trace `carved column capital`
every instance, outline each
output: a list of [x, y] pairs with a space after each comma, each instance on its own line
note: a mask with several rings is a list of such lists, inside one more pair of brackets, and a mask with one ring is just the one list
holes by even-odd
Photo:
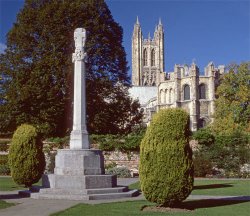
[[74, 63], [76, 61], [82, 61], [86, 62], [87, 57], [87, 53], [83, 51], [85, 50], [77, 48], [75, 49], [75, 53], [72, 54], [72, 62]]

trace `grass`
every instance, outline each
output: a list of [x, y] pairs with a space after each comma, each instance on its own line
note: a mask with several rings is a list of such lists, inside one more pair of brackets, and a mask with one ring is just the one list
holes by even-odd
[[[127, 216], [125, 215], [133, 216], [142, 215], [147, 216], [156, 215], [185, 216], [215, 216], [219, 215], [226, 216], [244, 216], [249, 214], [250, 206], [250, 201], [238, 201], [227, 199], [229, 200], [188, 200], [183, 202], [183, 208], [190, 209], [194, 211], [186, 212], [165, 213], [153, 212], [145, 212], [141, 211], [143, 206], [155, 205], [151, 203], [143, 200], [139, 201], [133, 201], [112, 203], [98, 204], [94, 205], [86, 204], [79, 204], [75, 206], [64, 211], [53, 214], [51, 215], [56, 216], [71, 216], [78, 215], [91, 216]], [[250, 195], [250, 180], [195, 180], [195, 186], [192, 194], [199, 195], [222, 195], [229, 196]], [[139, 181], [129, 186], [130, 189], [140, 189]]]
[[[194, 184], [194, 188], [191, 194], [194, 195], [212, 195], [231, 196], [236, 196], [243, 195], [250, 196], [250, 180], [216, 180], [210, 179], [212, 180], [195, 180]], [[140, 189], [140, 184], [141, 183], [137, 182], [135, 183], [130, 185], [129, 188], [132, 189]]]
[[228, 201], [216, 200], [195, 200], [189, 201], [184, 202], [184, 207], [188, 208], [192, 207], [193, 211], [188, 212], [176, 213], [159, 213], [147, 212], [141, 211], [141, 208], [146, 205], [154, 205], [146, 201], [133, 201], [112, 203], [100, 204], [93, 205], [85, 204], [79, 204], [75, 206], [64, 211], [53, 214], [50, 216], [76, 216], [80, 215], [89, 216], [138, 216], [142, 215], [147, 216], [156, 215], [185, 216], [215, 216], [219, 215], [224, 216], [244, 216], [248, 215], [249, 211], [249, 202], [239, 201], [234, 201], [226, 200]]
[[[28, 188], [24, 188], [23, 186], [18, 185], [13, 181], [11, 177], [9, 177], [5, 176], [7, 177], [0, 177], [0, 191], [6, 191], [21, 190], [27, 189]], [[34, 185], [41, 185], [41, 179], [39, 182]]]
[[16, 204], [13, 203], [8, 203], [2, 200], [0, 200], [0, 209], [1, 209], [7, 208]]

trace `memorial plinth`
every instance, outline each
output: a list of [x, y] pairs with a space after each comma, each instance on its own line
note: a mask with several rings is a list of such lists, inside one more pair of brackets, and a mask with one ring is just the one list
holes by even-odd
[[[74, 65], [74, 98], [73, 121], [73, 129], [70, 138], [70, 149], [66, 149], [58, 150], [55, 159], [55, 165], [54, 174], [43, 175], [42, 180], [43, 188], [40, 189], [38, 193], [31, 193], [31, 198], [50, 199], [59, 199], [82, 200], [118, 198], [134, 196], [138, 194], [137, 190], [128, 191], [128, 187], [117, 186], [117, 179], [115, 175], [105, 175], [104, 164], [104, 158], [101, 150], [91, 150], [90, 148], [88, 134], [86, 124], [86, 89], [85, 78], [86, 74], [85, 69], [85, 64], [86, 54], [84, 49], [86, 38], [86, 31], [82, 28], [77, 28], [74, 33], [75, 47], [75, 51], [72, 58]], [[25, 194], [25, 192], [21, 192], [21, 194]]]

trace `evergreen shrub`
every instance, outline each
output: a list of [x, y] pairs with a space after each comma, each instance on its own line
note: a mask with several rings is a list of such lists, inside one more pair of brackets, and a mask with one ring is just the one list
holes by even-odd
[[154, 202], [162, 206], [167, 206], [171, 207], [176, 206], [182, 201], [186, 199], [191, 192], [193, 187], [194, 176], [194, 171], [192, 157], [192, 151], [189, 145], [189, 137], [190, 133], [189, 128], [189, 116], [183, 109], [174, 109], [169, 109], [161, 110], [154, 115], [149, 127], [147, 128], [146, 133], [141, 143], [140, 150], [140, 156], [139, 173], [141, 185], [141, 188], [147, 200], [151, 202]]
[[9, 162], [11, 171], [11, 175], [13, 179], [17, 184], [24, 185], [27, 187], [29, 187], [34, 183], [38, 182], [42, 175], [44, 171], [45, 165], [45, 159], [43, 151], [42, 152], [43, 145], [39, 135], [36, 130], [33, 126], [26, 124], [22, 124], [24, 125], [19, 126], [15, 132], [12, 139], [9, 151]]

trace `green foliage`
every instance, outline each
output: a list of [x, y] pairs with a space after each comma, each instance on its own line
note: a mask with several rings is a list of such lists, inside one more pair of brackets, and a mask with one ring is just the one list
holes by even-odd
[[117, 175], [118, 178], [130, 178], [131, 176], [130, 170], [126, 167], [114, 167], [109, 169], [108, 168], [105, 172], [106, 174], [113, 175]]
[[7, 152], [9, 148], [9, 142], [3, 142], [5, 143], [0, 143], [0, 151]]
[[237, 130], [230, 134], [222, 135], [220, 134], [216, 136], [215, 140], [215, 144], [211, 146], [212, 147], [207, 150], [207, 154], [212, 162], [216, 165], [217, 168], [222, 169], [224, 170], [227, 177], [240, 177], [241, 175], [241, 167], [245, 164], [250, 163], [250, 137], [242, 132]]
[[118, 165], [114, 162], [110, 162], [112, 163], [105, 164], [105, 170], [112, 169], [110, 168], [114, 168]]
[[214, 135], [212, 133], [209, 128], [202, 128], [195, 132], [194, 133], [192, 137], [194, 139], [198, 141], [199, 145], [204, 146], [210, 146], [214, 143], [215, 139]]
[[8, 155], [0, 155], [0, 175], [8, 175], [10, 174], [10, 170], [8, 160]]
[[140, 154], [140, 164], [139, 168], [141, 187], [145, 197], [149, 201], [158, 203], [159, 205], [168, 206], [174, 206], [180, 204], [180, 202], [186, 199], [191, 192], [193, 187], [193, 171], [192, 152], [188, 140], [190, 131], [189, 130], [189, 116], [183, 109], [164, 109], [155, 114], [151, 122], [141, 143]]
[[86, 63], [86, 74], [88, 129], [90, 133], [104, 134], [108, 133], [112, 134], [129, 132], [134, 124], [140, 123], [142, 115], [139, 111], [139, 103], [131, 99], [128, 94], [129, 77], [125, 51], [122, 42], [123, 31], [120, 25], [115, 22], [107, 5], [103, 0], [69, 0], [59, 1], [27, 0], [23, 8], [19, 13], [15, 24], [7, 36], [7, 48], [5, 53], [0, 55], [0, 72], [5, 79], [2, 86], [3, 92], [0, 96], [0, 100], [4, 101], [0, 108], [0, 130], [13, 132], [19, 124], [25, 123], [34, 124], [45, 137], [64, 135], [71, 126], [73, 87], [73, 75], [72, 54], [74, 50], [74, 40], [73, 35], [76, 28], [83, 27], [87, 30], [86, 50], [88, 57], [88, 63]]
[[69, 142], [70, 138], [69, 136], [64, 136], [66, 137], [53, 137], [46, 140], [53, 143], [53, 147], [55, 147], [61, 149], [66, 147], [69, 146]]
[[217, 133], [224, 133], [226, 132], [231, 133], [238, 128], [239, 129], [246, 129], [249, 127], [250, 119], [250, 93], [249, 95], [250, 89], [250, 62], [246, 62], [239, 65], [233, 64], [229, 66], [229, 72], [223, 75], [221, 83], [216, 92], [218, 99], [216, 100], [215, 119], [213, 126], [213, 130]]
[[210, 160], [207, 155], [200, 152], [196, 152], [195, 151], [193, 160], [194, 166], [194, 176], [197, 177], [206, 177], [208, 175], [212, 175], [213, 171], [213, 166]]
[[8, 162], [8, 155], [0, 155], [0, 165], [7, 164]]
[[241, 170], [244, 165], [250, 163], [250, 135], [243, 131], [238, 128], [235, 128], [234, 131], [224, 130], [217, 133], [213, 132], [211, 135], [210, 129], [207, 128], [200, 132], [198, 130], [192, 137], [199, 141], [198, 149], [194, 156], [195, 175], [196, 177], [202, 173], [211, 174], [211, 163], [212, 167], [213, 174], [218, 175], [222, 177], [243, 177], [249, 174], [245, 171]]
[[11, 170], [11, 175], [14, 181], [18, 184], [23, 184], [27, 187], [30, 187], [34, 183], [38, 182], [42, 175], [45, 167], [45, 160], [44, 155], [42, 150], [43, 146], [40, 138], [35, 127], [30, 125], [24, 124], [19, 126], [15, 132], [13, 136], [10, 148], [9, 155], [9, 162]]
[[106, 135], [91, 135], [90, 138], [94, 144], [98, 144], [100, 149], [104, 151], [111, 151], [118, 150], [123, 152], [138, 151], [139, 151], [140, 147], [140, 143], [145, 133], [145, 129], [141, 129], [136, 131], [135, 131], [126, 135], [119, 135], [121, 134], [115, 135], [108, 134]]

